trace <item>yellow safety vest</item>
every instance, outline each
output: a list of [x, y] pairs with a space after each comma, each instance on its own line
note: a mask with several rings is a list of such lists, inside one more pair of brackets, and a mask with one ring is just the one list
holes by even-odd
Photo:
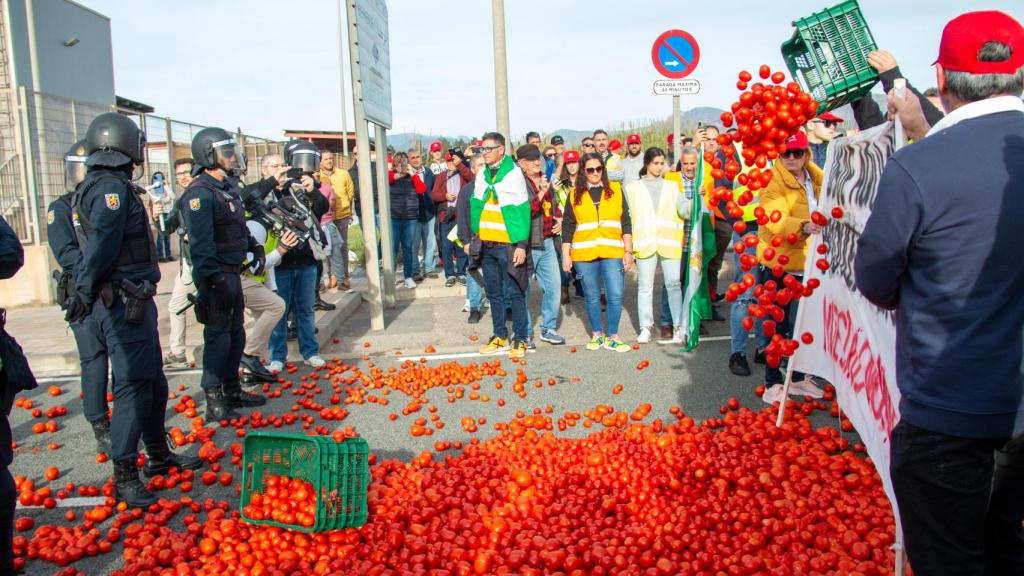
[[583, 262], [591, 261], [601, 258], [622, 258], [625, 254], [621, 223], [622, 215], [622, 193], [613, 189], [610, 198], [605, 198], [603, 192], [600, 198], [599, 206], [595, 207], [591, 199], [589, 192], [585, 192], [579, 204], [572, 204], [577, 226], [572, 238], [570, 255], [573, 260]]
[[[278, 244], [278, 237], [277, 233], [271, 230], [268, 230], [266, 242], [264, 248], [265, 253], [269, 253], [275, 250]], [[263, 274], [259, 275], [252, 274], [251, 272], [248, 273], [253, 279], [260, 283], [265, 283], [267, 276], [267, 272], [265, 269]]]
[[484, 203], [483, 210], [481, 211], [478, 235], [481, 241], [490, 242], [510, 243], [510, 239], [496, 193], [494, 193], [489, 200]]
[[656, 254], [667, 259], [678, 259], [682, 257], [686, 221], [678, 216], [677, 203], [680, 192], [679, 186], [675, 182], [663, 180], [659, 204], [655, 209], [650, 194], [644, 181], [639, 179], [626, 187], [626, 193], [630, 208], [632, 223], [632, 245], [635, 256], [641, 259], [646, 259]]

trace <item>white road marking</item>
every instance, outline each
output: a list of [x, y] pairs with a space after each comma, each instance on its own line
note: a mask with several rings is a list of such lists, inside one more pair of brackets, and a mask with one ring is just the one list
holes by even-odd
[[[61, 375], [45, 377], [41, 377], [36, 379], [39, 384], [48, 384], [52, 383], [76, 381], [80, 379], [80, 374], [70, 374], [68, 375]], [[189, 375], [197, 375], [202, 373], [202, 369], [196, 368], [198, 369], [177, 369], [163, 370], [168, 377], [172, 376]]]
[[[104, 505], [107, 499], [106, 497], [70, 497], [62, 500], [57, 498], [57, 508], [95, 507], [96, 506]], [[44, 506], [24, 506], [19, 503], [16, 509], [23, 510], [44, 510]]]
[[[391, 356], [392, 359], [401, 363], [407, 360], [419, 361], [421, 359], [425, 359], [428, 361], [461, 359], [483, 357], [496, 357], [503, 358], [507, 356], [506, 352], [495, 354], [482, 354], [478, 352], [466, 352], [464, 353], [434, 354], [404, 355], [402, 356]], [[700, 342], [708, 342], [727, 341], [731, 340], [731, 336], [700, 337]], [[528, 353], [532, 354], [538, 351], [529, 349]]]

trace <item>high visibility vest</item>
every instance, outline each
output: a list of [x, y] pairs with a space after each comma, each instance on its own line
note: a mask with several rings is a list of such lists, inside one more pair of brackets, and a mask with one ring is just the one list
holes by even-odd
[[[759, 204], [759, 194], [760, 190], [756, 191], [752, 191], [753, 199], [751, 202], [741, 207], [743, 214], [742, 220], [746, 222], [756, 221], [756, 217], [753, 213]], [[742, 159], [742, 145], [736, 143], [737, 155], [740, 159], [741, 170], [740, 174], [748, 174], [753, 166], [748, 166]], [[742, 186], [737, 182], [733, 190], [733, 201], [738, 205], [739, 197], [748, 190], [747, 186]]]
[[622, 258], [625, 252], [621, 226], [622, 210], [622, 193], [614, 190], [609, 198], [605, 198], [603, 192], [600, 198], [599, 206], [595, 207], [588, 192], [583, 195], [579, 204], [572, 204], [577, 226], [572, 238], [570, 253], [571, 258], [576, 261], [586, 262], [602, 258]]
[[[264, 248], [265, 253], [269, 253], [276, 249], [279, 240], [277, 233], [271, 230], [268, 230], [266, 242]], [[268, 271], [264, 270], [263, 274], [259, 275], [252, 274], [251, 272], [248, 273], [253, 279], [260, 283], [265, 283]]]
[[626, 193], [630, 208], [632, 223], [632, 246], [636, 258], [646, 259], [656, 254], [667, 259], [681, 259], [684, 241], [685, 220], [678, 216], [677, 203], [680, 193], [679, 185], [671, 181], [663, 181], [659, 204], [655, 208], [644, 180], [633, 182], [626, 187]]

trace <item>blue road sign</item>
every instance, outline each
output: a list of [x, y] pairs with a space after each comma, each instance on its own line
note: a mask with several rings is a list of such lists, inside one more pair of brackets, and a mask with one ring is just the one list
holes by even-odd
[[700, 54], [699, 46], [693, 36], [683, 30], [669, 30], [660, 35], [652, 45], [652, 62], [659, 73], [668, 78], [677, 79], [686, 77], [694, 70], [699, 62]]

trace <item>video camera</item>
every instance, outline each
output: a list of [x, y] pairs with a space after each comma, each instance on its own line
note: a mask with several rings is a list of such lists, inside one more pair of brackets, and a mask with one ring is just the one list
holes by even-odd
[[[292, 187], [290, 195], [286, 195], [279, 199], [272, 193], [262, 197], [256, 187], [252, 187], [243, 195], [242, 200], [246, 210], [252, 219], [260, 223], [270, 231], [280, 234], [284, 231], [291, 231], [304, 244], [314, 233], [306, 223], [310, 214], [308, 210], [295, 195], [295, 187]], [[305, 195], [305, 190], [298, 186], [297, 187]]]

